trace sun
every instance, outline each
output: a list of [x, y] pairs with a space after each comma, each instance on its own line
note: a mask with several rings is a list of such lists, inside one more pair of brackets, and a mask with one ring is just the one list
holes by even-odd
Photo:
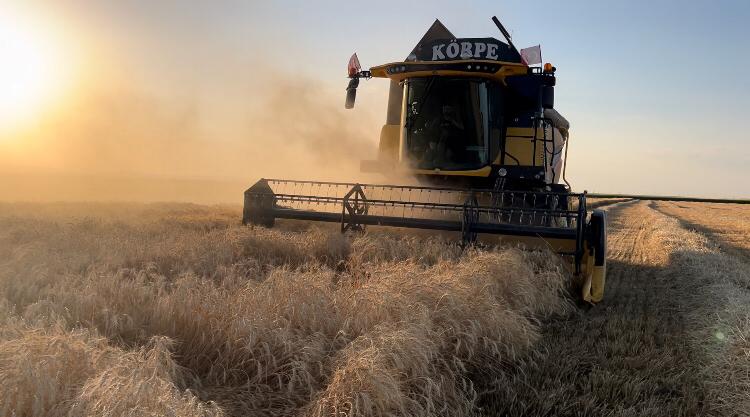
[[49, 102], [60, 87], [62, 67], [57, 58], [57, 52], [49, 39], [44, 39], [43, 31], [38, 30], [17, 16], [12, 16], [5, 10], [0, 10], [0, 132], [16, 128], [37, 116]]

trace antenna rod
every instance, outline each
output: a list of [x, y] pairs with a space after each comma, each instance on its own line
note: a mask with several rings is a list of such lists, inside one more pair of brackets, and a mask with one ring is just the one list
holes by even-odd
[[509, 33], [495, 15], [494, 17], [493, 15], [492, 20], [496, 26], [497, 26], [501, 33], [505, 38], [510, 46], [518, 53], [519, 53], [518, 49], [515, 47], [511, 39], [511, 37]]

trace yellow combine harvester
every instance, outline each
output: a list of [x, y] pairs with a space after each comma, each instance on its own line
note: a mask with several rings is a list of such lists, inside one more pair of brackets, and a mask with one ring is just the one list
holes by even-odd
[[500, 22], [492, 18], [507, 42], [491, 38], [456, 38], [439, 21], [435, 22], [405, 61], [381, 65], [363, 72], [355, 54], [350, 61], [346, 108], [353, 107], [360, 78], [389, 78], [390, 89], [386, 122], [381, 131], [377, 160], [362, 161], [362, 170], [400, 176], [407, 174], [420, 182], [420, 186], [364, 184], [262, 179], [245, 192], [243, 223], [270, 226], [279, 218], [341, 223], [342, 231], [361, 230], [367, 225], [391, 226], [460, 232], [464, 243], [473, 243], [479, 234], [501, 235], [504, 240], [522, 241], [525, 245], [550, 247], [570, 262], [572, 270], [582, 278], [582, 298], [590, 302], [599, 302], [603, 295], [606, 266], [606, 215], [602, 210], [587, 211], [586, 193], [573, 193], [564, 177], [569, 123], [554, 108], [555, 68], [548, 64], [543, 67], [533, 67], [527, 64]]

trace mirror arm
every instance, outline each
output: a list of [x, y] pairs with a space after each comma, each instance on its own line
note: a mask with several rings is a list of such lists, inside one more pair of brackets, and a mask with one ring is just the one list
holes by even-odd
[[359, 85], [360, 78], [368, 79], [372, 77], [370, 71], [361, 71], [350, 77], [349, 83], [346, 89], [347, 92], [345, 106], [346, 109], [350, 109], [354, 107], [356, 96], [356, 90]]

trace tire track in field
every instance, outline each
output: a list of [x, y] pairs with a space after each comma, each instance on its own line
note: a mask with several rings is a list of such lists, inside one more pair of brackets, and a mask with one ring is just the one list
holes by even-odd
[[596, 199], [592, 201], [587, 199], [587, 207], [589, 210], [598, 209], [602, 209], [607, 208], [614, 205], [626, 203], [634, 201], [634, 199], [614, 199], [596, 200]]
[[672, 217], [678, 221], [683, 228], [693, 231], [702, 235], [723, 252], [737, 259], [742, 261], [746, 264], [750, 265], [750, 252], [743, 248], [734, 245], [725, 239], [717, 229], [694, 222], [675, 212], [667, 212], [659, 203], [651, 201], [649, 207], [666, 216]]
[[694, 287], [677, 276], [675, 268], [670, 266], [671, 254], [677, 248], [667, 245], [662, 235], [672, 223], [640, 200], [608, 206], [610, 228], [607, 285], [603, 302], [587, 311], [580, 310], [568, 317], [547, 323], [539, 349], [520, 365], [521, 370], [497, 383], [498, 395], [488, 402], [488, 415], [652, 416], [705, 415], [707, 410], [707, 389], [701, 376], [702, 360], [697, 347], [690, 345], [692, 306], [686, 302], [686, 289]]

